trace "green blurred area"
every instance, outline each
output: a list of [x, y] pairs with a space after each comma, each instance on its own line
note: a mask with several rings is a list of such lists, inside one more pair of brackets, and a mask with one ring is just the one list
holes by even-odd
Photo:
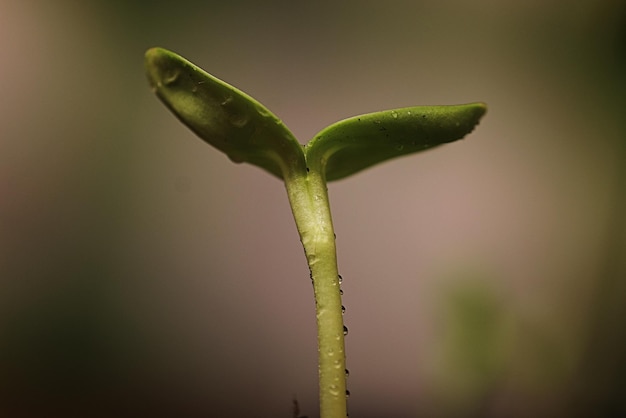
[[[619, 416], [626, 414], [626, 302], [626, 210], [625, 127], [626, 7], [619, 1], [482, 2], [398, 1], [383, 2], [88, 2], [0, 1], [0, 233], [0, 416], [190, 416], [289, 416], [294, 393], [304, 414], [315, 417], [317, 389], [313, 302], [304, 261], [281, 183], [252, 167], [236, 166], [186, 131], [151, 94], [142, 69], [144, 50], [155, 45], [170, 48], [266, 104], [304, 142], [329, 123], [360, 113], [403, 106], [484, 101], [490, 106], [486, 118], [467, 141], [383, 167], [330, 187], [347, 304], [350, 415], [363, 417], [462, 416], [490, 417]], [[394, 352], [397, 364], [378, 354]]]

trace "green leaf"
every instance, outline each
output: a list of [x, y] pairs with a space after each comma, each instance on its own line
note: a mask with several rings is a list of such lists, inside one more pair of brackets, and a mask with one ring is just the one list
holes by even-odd
[[176, 54], [161, 48], [152, 48], [146, 52], [145, 61], [147, 75], [154, 92], [175, 115], [201, 138], [223, 152], [234, 162], [247, 162], [262, 168], [282, 179], [296, 175], [306, 175], [307, 168], [321, 172], [327, 181], [337, 180], [389, 159], [417, 152], [460, 139], [472, 131], [487, 109], [483, 103], [446, 106], [418, 106], [374, 113], [353, 117], [336, 123], [324, 129], [303, 149], [281, 120], [253, 98], [213, 76]]
[[333, 124], [318, 133], [305, 148], [306, 159], [309, 166], [320, 165], [325, 172], [327, 181], [337, 180], [389, 159], [417, 152], [460, 139], [472, 131], [486, 111], [486, 105], [481, 102], [462, 105], [438, 106], [419, 106], [379, 112], [353, 117]]
[[260, 167], [281, 178], [288, 172], [298, 171], [305, 172], [304, 154], [301, 146], [283, 123], [264, 106], [246, 94], [207, 73], [198, 67], [176, 54], [161, 48], [152, 48], [145, 53], [145, 65], [148, 78], [153, 90], [163, 102], [178, 118], [201, 138], [223, 152], [234, 162], [247, 162]]

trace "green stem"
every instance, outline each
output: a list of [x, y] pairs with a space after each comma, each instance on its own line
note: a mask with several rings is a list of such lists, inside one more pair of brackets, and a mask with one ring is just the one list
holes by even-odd
[[320, 418], [343, 418], [347, 417], [346, 394], [346, 374], [342, 306], [338, 273], [334, 231], [332, 222], [325, 178], [321, 167], [310, 167], [310, 172], [305, 174], [297, 169], [285, 176], [285, 184], [294, 216], [311, 274], [315, 294], [318, 342], [320, 404]]

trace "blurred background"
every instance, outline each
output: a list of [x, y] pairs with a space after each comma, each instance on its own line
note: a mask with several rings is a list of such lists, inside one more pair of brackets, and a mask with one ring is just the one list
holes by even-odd
[[282, 184], [256, 167], [235, 164], [194, 136], [151, 94], [143, 70], [143, 52], [154, 45], [171, 49], [263, 102], [305, 143], [329, 123], [357, 114], [406, 106], [486, 101], [490, 109], [479, 127], [463, 141], [387, 163], [329, 185], [346, 309], [349, 410], [352, 417], [519, 417], [626, 416], [626, 117], [626, 5], [620, 0], [491, 1], [487, 0], [293, 1], [0, 1], [0, 374], [0, 417], [292, 417], [292, 400], [297, 397], [302, 415], [318, 416], [314, 301], [306, 264]]

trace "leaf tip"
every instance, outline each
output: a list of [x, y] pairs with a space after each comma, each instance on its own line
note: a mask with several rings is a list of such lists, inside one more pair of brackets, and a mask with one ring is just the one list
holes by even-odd
[[155, 92], [164, 85], [170, 84], [174, 82], [180, 71], [179, 67], [185, 60], [174, 53], [163, 48], [158, 47], [154, 47], [147, 50], [144, 57], [144, 64], [148, 80], [150, 85]]
[[475, 112], [475, 114], [478, 120], [484, 116], [486, 114], [487, 110], [487, 104], [483, 102], [476, 102], [472, 104]]
[[145, 52], [144, 59], [144, 64], [149, 81], [151, 85], [156, 85], [158, 77], [157, 69], [160, 68], [160, 60], [161, 62], [165, 51], [164, 49], [158, 47], [154, 47], [149, 49]]
[[442, 142], [451, 142], [462, 138], [472, 132], [476, 128], [487, 111], [487, 105], [483, 102], [476, 102], [463, 105], [454, 106], [450, 106], [458, 111], [450, 114], [456, 119], [456, 126], [459, 130], [453, 129], [447, 134], [452, 134], [448, 140]]

